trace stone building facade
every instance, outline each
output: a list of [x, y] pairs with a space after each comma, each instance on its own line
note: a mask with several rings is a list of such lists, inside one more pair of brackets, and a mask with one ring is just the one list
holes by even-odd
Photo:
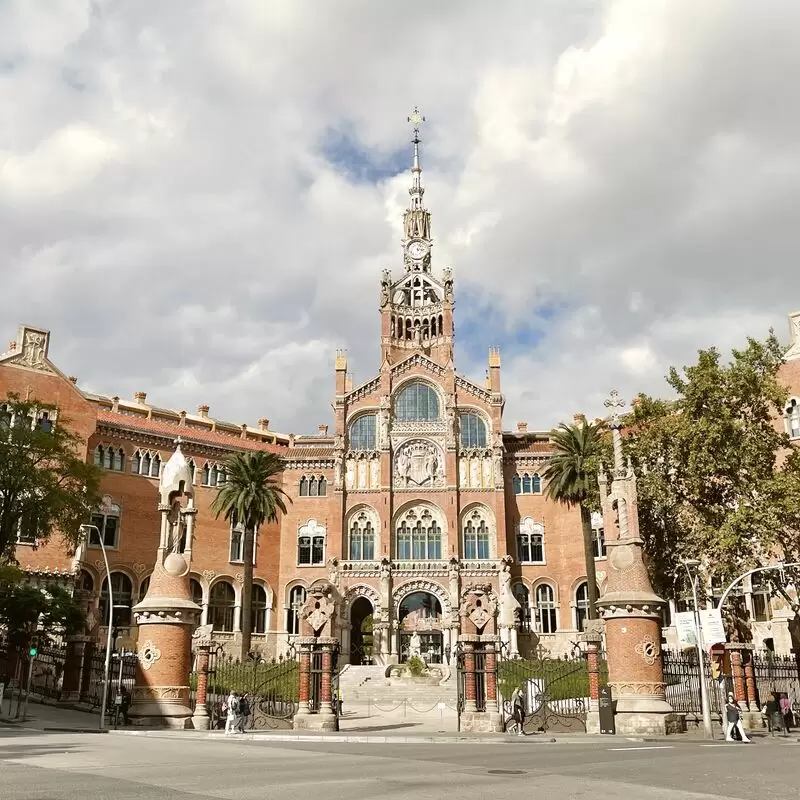
[[[395, 663], [418, 651], [429, 661], [443, 661], [453, 652], [462, 622], [458, 612], [471, 588], [487, 591], [499, 609], [499, 633], [509, 652], [529, 653], [539, 644], [556, 654], [571, 653], [587, 614], [588, 599], [579, 513], [546, 499], [541, 471], [551, 449], [548, 434], [519, 422], [513, 432], [504, 428], [501, 353], [489, 348], [486, 380], [474, 381], [456, 370], [454, 360], [454, 281], [450, 268], [436, 269], [430, 215], [423, 201], [418, 135], [415, 130], [409, 208], [405, 211], [400, 270], [383, 272], [379, 285], [380, 355], [377, 373], [363, 385], [352, 386], [345, 352], [336, 353], [333, 375], [333, 422], [308, 435], [276, 434], [264, 417], [253, 427], [214, 419], [207, 404], [193, 412], [171, 410], [149, 403], [145, 391], [130, 400], [84, 392], [49, 359], [50, 332], [23, 325], [0, 361], [0, 399], [12, 392], [53, 404], [59, 409], [49, 425], [65, 418], [85, 443], [85, 458], [103, 467], [103, 502], [93, 519], [109, 552], [115, 601], [115, 628], [124, 641], [138, 639], [132, 609], [146, 594], [160, 533], [158, 478], [178, 439], [191, 468], [196, 518], [190, 582], [192, 599], [202, 608], [201, 625], [213, 625], [215, 639], [236, 645], [240, 628], [243, 531], [213, 516], [209, 507], [225, 478], [223, 460], [235, 451], [268, 450], [284, 456], [283, 487], [291, 499], [285, 516], [257, 531], [253, 595], [254, 647], [270, 657], [282, 651], [301, 628], [298, 614], [314, 581], [329, 580], [343, 599], [337, 622], [342, 662]], [[84, 592], [93, 636], [105, 636], [107, 594], [101, 549], [92, 539], [71, 556], [57, 537], [37, 548], [20, 539], [17, 560], [33, 577], [75, 585]], [[598, 581], [602, 591], [606, 573], [602, 516], [593, 516]], [[786, 366], [795, 386], [800, 386], [796, 360]]]

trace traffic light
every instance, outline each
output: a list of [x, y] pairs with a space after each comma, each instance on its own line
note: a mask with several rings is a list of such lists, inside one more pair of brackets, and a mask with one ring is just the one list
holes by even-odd
[[724, 645], [713, 645], [709, 652], [712, 678], [717, 681], [721, 681], [725, 676], [730, 675], [731, 671], [730, 662], [730, 656], [727, 650], [724, 649]]
[[722, 657], [717, 655], [716, 653], [711, 653], [711, 673], [713, 679], [719, 681], [723, 674], [723, 670]]

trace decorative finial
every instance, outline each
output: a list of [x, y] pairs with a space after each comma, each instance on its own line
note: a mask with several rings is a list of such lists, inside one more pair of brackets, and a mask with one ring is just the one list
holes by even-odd
[[407, 121], [412, 124], [416, 140], [418, 137], [420, 124], [426, 121], [426, 118], [422, 115], [421, 115], [417, 106], [415, 106], [412, 114], [408, 116]]
[[183, 444], [183, 440], [181, 436], [179, 436], [174, 440], [174, 444], [178, 450], [181, 446]]
[[622, 425], [619, 414], [619, 410], [625, 407], [625, 401], [620, 398], [618, 391], [615, 389], [610, 392], [609, 398], [604, 403], [604, 407], [611, 409], [610, 424], [612, 428], [620, 428]]

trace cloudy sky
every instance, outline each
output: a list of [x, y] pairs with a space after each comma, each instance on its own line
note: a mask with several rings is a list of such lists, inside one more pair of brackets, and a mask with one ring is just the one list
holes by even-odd
[[92, 0], [0, 0], [0, 319], [9, 340], [20, 321], [52, 329], [51, 358], [89, 390], [128, 397], [143, 389], [152, 403], [190, 411], [205, 401], [217, 417], [250, 424], [267, 415], [277, 431], [311, 432], [331, 418], [334, 349], [346, 347], [356, 385], [378, 369], [378, 286], [382, 268], [401, 270], [400, 224], [409, 182], [409, 112], [417, 103], [424, 114], [423, 176], [436, 239], [434, 269], [453, 266], [456, 282], [457, 369], [481, 381], [489, 344], [502, 347], [507, 429], [520, 420], [544, 429], [580, 410], [598, 415], [607, 390], [664, 392], [668, 365], [689, 363], [700, 346], [730, 348], [773, 327], [787, 336], [786, 314], [800, 306], [798, 199], [800, 195], [800, 3], [784, 0], [756, 3], [745, 0], [502, 0], [383, 0]]

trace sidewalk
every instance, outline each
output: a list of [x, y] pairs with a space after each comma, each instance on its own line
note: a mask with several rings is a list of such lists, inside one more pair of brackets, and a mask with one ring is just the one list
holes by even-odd
[[[0, 712], [0, 730], [15, 728], [26, 730], [77, 732], [99, 732], [100, 717], [98, 713], [92, 713], [63, 708], [53, 705], [29, 701], [25, 720], [8, 716], [8, 703], [6, 698], [3, 703]], [[12, 706], [12, 713], [16, 713], [16, 698]]]

